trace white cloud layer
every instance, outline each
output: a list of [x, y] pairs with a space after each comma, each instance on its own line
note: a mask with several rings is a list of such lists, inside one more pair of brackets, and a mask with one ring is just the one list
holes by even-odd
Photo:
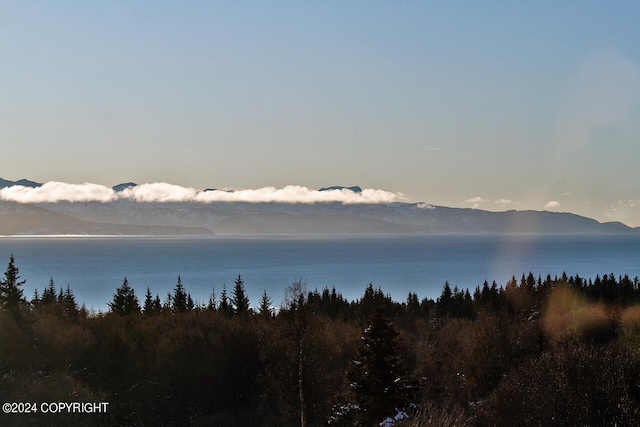
[[101, 185], [88, 183], [82, 184], [72, 184], [57, 182], [48, 182], [37, 188], [18, 186], [7, 187], [0, 190], [0, 200], [10, 201], [22, 203], [53, 203], [62, 201], [75, 202], [86, 202], [90, 201], [107, 202], [124, 199], [140, 202], [198, 202], [202, 203], [225, 202], [248, 202], [252, 203], [269, 202], [292, 203], [308, 203], [337, 202], [345, 204], [370, 203], [388, 203], [403, 200], [403, 195], [376, 189], [364, 189], [359, 193], [344, 189], [320, 191], [301, 186], [290, 185], [279, 189], [274, 187], [265, 187], [258, 189], [237, 190], [232, 192], [224, 191], [203, 191], [192, 188], [163, 183], [144, 184], [117, 192], [110, 188]]
[[637, 218], [639, 218], [640, 210], [640, 199], [628, 199], [624, 200], [620, 200], [606, 207], [605, 212], [606, 221], [619, 221], [633, 227], [640, 227]]
[[495, 204], [506, 205], [517, 204], [517, 202], [515, 202], [512, 200], [504, 198], [500, 198], [500, 199], [494, 201]]
[[547, 210], [556, 209], [560, 207], [561, 206], [560, 202], [553, 200], [548, 202], [544, 205], [544, 209]]
[[476, 204], [478, 203], [485, 202], [485, 201], [482, 197], [476, 196], [465, 200], [466, 203], [472, 203]]
[[[479, 208], [481, 203], [490, 203], [490, 200], [477, 196], [472, 198], [464, 200], [467, 203], [473, 204], [473, 208], [475, 209]], [[500, 198], [491, 202], [494, 204], [507, 206], [508, 205], [519, 204], [519, 202], [504, 198]]]
[[116, 199], [115, 192], [110, 188], [103, 186], [89, 183], [81, 184], [71, 184], [59, 182], [48, 182], [37, 188], [26, 187], [17, 185], [0, 189], [0, 200], [13, 201], [23, 203], [39, 203], [63, 201], [78, 202], [98, 201], [103, 202], [111, 201]]

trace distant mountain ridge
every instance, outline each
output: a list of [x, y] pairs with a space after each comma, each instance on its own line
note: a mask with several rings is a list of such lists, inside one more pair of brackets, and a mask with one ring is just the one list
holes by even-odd
[[362, 188], [358, 186], [345, 187], [343, 186], [330, 186], [332, 187], [328, 187], [320, 188], [319, 191], [323, 191], [342, 190], [349, 190], [355, 193], [362, 193]]
[[17, 181], [11, 181], [0, 178], [0, 188], [15, 186], [17, 185], [26, 187], [35, 188], [42, 186], [42, 185], [43, 184], [32, 181], [25, 179], [21, 179]]
[[[302, 203], [268, 202], [213, 202], [209, 203], [187, 202], [138, 202], [128, 199], [119, 199], [109, 202], [64, 202], [28, 204], [0, 201], [0, 235], [25, 234], [173, 234], [181, 235], [208, 234], [414, 234], [449, 233], [640, 233], [640, 228], [632, 228], [618, 222], [601, 223], [596, 220], [574, 214], [543, 211], [515, 211], [493, 212], [475, 209], [442, 207], [423, 203], [370, 203], [345, 204], [338, 202]], [[25, 183], [32, 187], [41, 185], [28, 180], [10, 181], [0, 179], [0, 188]], [[339, 190], [362, 191], [361, 187], [324, 187], [320, 191]], [[122, 191], [137, 185], [131, 181], [113, 186], [114, 191]]]
[[209, 229], [196, 227], [182, 227], [136, 224], [119, 224], [88, 221], [48, 209], [28, 204], [23, 204], [12, 202], [0, 201], [0, 235], [202, 235], [213, 234]]
[[124, 190], [130, 188], [136, 187], [138, 184], [131, 182], [126, 182], [128, 183], [123, 183], [113, 186], [112, 189], [117, 192], [123, 191]]
[[[25, 179], [21, 179], [17, 181], [13, 181], [7, 180], [0, 178], [0, 188], [4, 188], [14, 186], [21, 186], [33, 188], [37, 188], [42, 186], [44, 184]], [[114, 186], [111, 188], [115, 191], [122, 191], [125, 189], [137, 186], [137, 184], [132, 182], [128, 182], [126, 183], [122, 183]]]

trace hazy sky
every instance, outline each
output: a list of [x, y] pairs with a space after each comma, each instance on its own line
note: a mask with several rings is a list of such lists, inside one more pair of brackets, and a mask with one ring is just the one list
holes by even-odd
[[403, 194], [407, 201], [494, 210], [527, 209], [569, 211], [606, 221], [617, 220], [640, 227], [640, 1], [532, 1], [219, 1], [0, 1], [0, 177], [12, 180], [26, 178], [42, 182], [93, 183], [110, 186], [127, 180], [142, 183], [165, 182], [187, 187], [253, 189], [263, 187], [353, 185]]

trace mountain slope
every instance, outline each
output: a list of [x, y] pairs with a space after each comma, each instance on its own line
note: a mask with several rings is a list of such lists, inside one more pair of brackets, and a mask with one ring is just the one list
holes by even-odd
[[11, 181], [0, 178], [0, 188], [10, 187], [15, 185], [20, 186], [35, 188], [40, 187], [42, 184], [32, 181], [25, 179], [21, 179], [17, 181]]
[[209, 204], [190, 202], [142, 203], [129, 200], [117, 200], [109, 203], [94, 202], [80, 203], [59, 202], [54, 204], [43, 204], [39, 206], [86, 221], [117, 224], [186, 227], [199, 227], [212, 230], [219, 234], [331, 234], [432, 233], [630, 233], [639, 232], [620, 223], [600, 223], [592, 219], [569, 213], [530, 211], [519, 211], [491, 212], [482, 210], [439, 207], [421, 203], [365, 204], [318, 203], [314, 204], [223, 202]]
[[0, 235], [135, 235], [191, 235], [212, 234], [210, 230], [204, 228], [194, 227], [152, 226], [140, 224], [115, 224], [87, 221], [47, 209], [31, 205], [0, 201]]

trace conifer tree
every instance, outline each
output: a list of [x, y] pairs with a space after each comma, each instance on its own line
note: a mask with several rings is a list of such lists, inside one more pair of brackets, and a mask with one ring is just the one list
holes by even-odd
[[145, 296], [145, 300], [143, 309], [145, 315], [151, 315], [159, 313], [162, 309], [159, 297], [157, 294], [155, 298], [153, 298], [151, 291], [148, 286]]
[[234, 286], [233, 293], [231, 300], [233, 306], [233, 310], [234, 314], [239, 315], [245, 314], [249, 312], [250, 305], [250, 301], [246, 294], [243, 280], [240, 275], [234, 282]]
[[384, 295], [380, 287], [374, 289], [372, 284], [370, 283], [365, 290], [359, 304], [359, 312], [362, 321], [366, 322], [375, 312], [379, 308], [393, 307], [393, 300], [388, 296]]
[[124, 316], [140, 312], [140, 308], [139, 303], [134, 291], [130, 286], [126, 277], [125, 277], [121, 286], [116, 289], [116, 292], [113, 297], [113, 301], [108, 304], [112, 312], [114, 312]]
[[414, 292], [409, 292], [407, 299], [406, 305], [407, 311], [410, 316], [415, 316], [420, 310], [420, 303], [417, 294]]
[[217, 304], [216, 300], [215, 287], [213, 287], [209, 299], [207, 307], [207, 310], [212, 311], [216, 311], [217, 309]]
[[272, 301], [265, 290], [264, 290], [260, 301], [259, 308], [259, 314], [264, 317], [269, 318], [273, 315], [273, 313], [271, 307]]
[[186, 311], [193, 311], [195, 308], [195, 304], [190, 294], [190, 293], [187, 294]]
[[358, 412], [356, 416], [362, 426], [367, 426], [379, 423], [387, 417], [393, 417], [397, 410], [402, 409], [409, 404], [417, 387], [405, 379], [406, 373], [400, 358], [398, 333], [393, 325], [384, 315], [383, 308], [378, 308], [374, 314], [369, 325], [364, 331], [358, 351], [358, 359], [353, 361], [348, 374], [348, 378]]
[[19, 270], [15, 263], [14, 255], [11, 253], [7, 268], [4, 274], [4, 280], [0, 280], [0, 308], [9, 309], [17, 309], [18, 307], [26, 302], [24, 298], [21, 286], [25, 284], [26, 280], [20, 281]]
[[63, 308], [63, 312], [66, 317], [73, 318], [77, 317], [79, 310], [77, 302], [73, 293], [69, 285], [68, 284], [64, 293], [61, 288], [61, 303]]
[[[179, 275], [178, 278], [177, 283], [174, 289], [174, 293], [171, 299], [171, 312], [178, 313], [185, 312], [189, 310], [188, 296], [183, 285], [181, 281], [181, 277]], [[193, 302], [190, 303], [193, 305]]]
[[223, 313], [225, 315], [231, 315], [233, 312], [233, 308], [230, 304], [226, 288], [226, 284], [223, 284], [222, 293], [221, 291], [219, 306], [219, 311]]
[[53, 278], [50, 278], [49, 284], [44, 290], [42, 294], [40, 302], [44, 305], [54, 305], [57, 301], [57, 295], [54, 280]]
[[173, 298], [170, 292], [167, 292], [167, 294], [163, 302], [162, 306], [162, 310], [165, 311], [171, 312], [172, 310], [172, 300]]
[[38, 292], [38, 289], [35, 289], [34, 292], [33, 299], [32, 297], [31, 304], [33, 308], [35, 308], [39, 306], [40, 302], [40, 296]]
[[453, 293], [449, 284], [447, 280], [443, 286], [443, 290], [441, 296], [437, 300], [437, 306], [438, 314], [442, 317], [450, 317], [452, 314], [453, 306], [454, 302]]
[[150, 313], [152, 309], [153, 301], [153, 297], [151, 291], [149, 287], [147, 287], [145, 295], [145, 299], [144, 303], [143, 308], [145, 314], [150, 314]]

